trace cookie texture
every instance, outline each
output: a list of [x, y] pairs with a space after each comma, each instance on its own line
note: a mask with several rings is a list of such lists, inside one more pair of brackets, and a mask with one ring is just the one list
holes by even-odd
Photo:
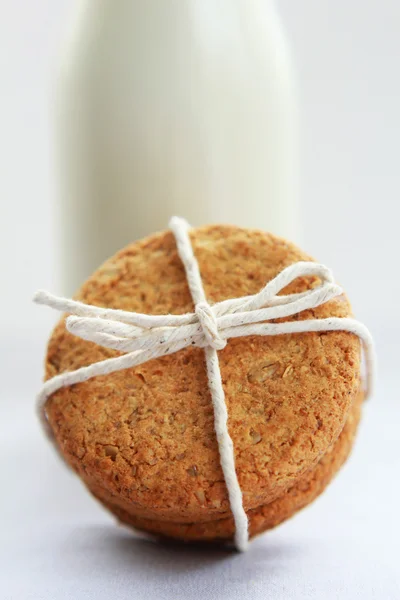
[[[270, 503], [248, 511], [250, 538], [278, 525], [314, 500], [317, 496], [321, 494], [348, 457], [352, 447], [360, 417], [363, 395], [360, 391], [351, 409], [343, 430], [334, 444], [321, 459], [316, 466], [304, 475], [301, 480], [279, 497]], [[117, 500], [102, 488], [95, 488], [90, 491], [103, 505], [114, 513], [122, 524], [153, 534], [159, 537], [169, 537], [184, 541], [198, 542], [209, 541], [219, 542], [233, 540], [235, 529], [233, 518], [229, 517], [204, 523], [173, 523], [142, 518], [120, 507]]]
[[[60, 451], [88, 488], [124, 522], [164, 535], [189, 539], [230, 538], [233, 527], [227, 493], [219, 460], [210, 395], [208, 389], [203, 350], [190, 348], [139, 366], [59, 390], [47, 402], [46, 411]], [[352, 333], [335, 331], [233, 339], [218, 353], [229, 416], [228, 428], [234, 444], [237, 473], [253, 534], [275, 525], [312, 500], [325, 486], [348, 454], [355, 430], [360, 400], [360, 341]], [[180, 314], [194, 309], [172, 233], [165, 231], [132, 244], [107, 261], [81, 288], [75, 298], [89, 304], [151, 314]], [[297, 261], [311, 259], [292, 244], [263, 232], [230, 226], [210, 226], [191, 230], [191, 239], [209, 303], [256, 293], [285, 267]], [[46, 379], [119, 354], [75, 337], [66, 331], [64, 317], [51, 335], [46, 361]], [[322, 306], [282, 320], [351, 316], [351, 309], [345, 295]], [[294, 281], [283, 293], [303, 291], [318, 284], [317, 278], [305, 277]]]

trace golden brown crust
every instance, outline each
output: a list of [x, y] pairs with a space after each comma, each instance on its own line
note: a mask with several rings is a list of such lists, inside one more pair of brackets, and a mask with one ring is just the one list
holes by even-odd
[[[270, 503], [248, 511], [249, 529], [250, 538], [278, 525], [312, 502], [317, 496], [321, 494], [348, 457], [352, 448], [360, 417], [363, 394], [360, 392], [351, 408], [343, 430], [333, 447], [326, 453], [313, 469], [308, 472], [291, 488], [285, 491], [281, 496]], [[195, 542], [202, 541], [232, 541], [235, 529], [232, 517], [219, 519], [205, 523], [177, 523], [158, 520], [152, 520], [140, 517], [132, 510], [124, 510], [118, 504], [118, 500], [109, 496], [105, 490], [98, 487], [91, 490], [94, 496], [107, 508], [112, 511], [121, 523], [157, 536]]]
[[[57, 441], [65, 458], [91, 488], [101, 487], [124, 506], [135, 506], [135, 514], [148, 519], [201, 523], [229, 517], [230, 511], [213, 428], [213, 417], [202, 350], [190, 348], [131, 369], [94, 379], [56, 392], [47, 403], [47, 413]], [[336, 440], [343, 427], [359, 385], [360, 343], [354, 335], [344, 332], [329, 332], [232, 339], [219, 356], [229, 415], [229, 430], [234, 442], [237, 472], [247, 510], [269, 504], [302, 479], [303, 475], [314, 467]], [[77, 298], [90, 304], [152, 314], [181, 313], [194, 310], [184, 274], [171, 232], [161, 232], [127, 247], [105, 263], [81, 288]], [[209, 302], [256, 293], [286, 266], [309, 257], [289, 243], [263, 232], [224, 226], [213, 226], [192, 230], [191, 237]], [[45, 378], [118, 354], [74, 337], [66, 331], [63, 319], [54, 331], [49, 344]], [[292, 319], [350, 315], [352, 311], [346, 298], [342, 297]], [[287, 291], [298, 292], [316, 284], [316, 278], [302, 278], [292, 284]]]

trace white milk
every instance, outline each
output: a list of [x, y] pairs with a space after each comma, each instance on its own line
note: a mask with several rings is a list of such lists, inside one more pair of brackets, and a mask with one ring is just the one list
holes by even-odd
[[62, 194], [62, 248], [64, 292], [70, 294], [102, 261], [133, 240], [166, 227], [172, 215], [184, 216], [194, 225], [216, 222], [224, 222], [265, 229], [290, 238], [296, 237], [297, 139], [296, 107], [293, 76], [287, 47], [273, 3], [267, 0], [89, 0], [78, 0], [62, 64], [59, 85], [58, 109]]

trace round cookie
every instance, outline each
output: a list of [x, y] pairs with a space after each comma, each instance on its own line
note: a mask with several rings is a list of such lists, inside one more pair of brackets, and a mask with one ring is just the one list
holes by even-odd
[[[231, 517], [214, 431], [213, 413], [207, 382], [203, 350], [189, 348], [131, 369], [96, 378], [58, 391], [48, 401], [46, 407], [49, 421], [62, 454], [95, 494], [103, 490], [103, 498], [113, 498], [113, 512], [125, 511], [132, 518], [149, 522], [206, 524], [211, 528]], [[226, 348], [218, 353], [229, 416], [228, 428], [235, 447], [236, 468], [246, 510], [259, 512], [300, 484], [308, 472], [319, 473], [317, 466], [338, 438], [358, 393], [360, 373], [360, 343], [357, 337], [347, 332], [321, 332], [264, 337], [254, 336], [229, 340]], [[106, 262], [80, 289], [76, 298], [88, 304], [151, 314], [181, 313], [194, 311], [183, 268], [171, 232], [163, 232], [131, 245]], [[213, 226], [191, 230], [191, 238], [209, 303], [256, 293], [285, 267], [297, 261], [310, 259], [292, 244], [263, 232], [224, 226]], [[46, 366], [46, 378], [119, 354], [68, 334], [63, 319], [54, 331], [49, 344]], [[352, 313], [347, 299], [343, 296], [319, 307], [284, 320], [348, 316]], [[318, 283], [314, 277], [296, 279], [284, 292], [300, 292]]]

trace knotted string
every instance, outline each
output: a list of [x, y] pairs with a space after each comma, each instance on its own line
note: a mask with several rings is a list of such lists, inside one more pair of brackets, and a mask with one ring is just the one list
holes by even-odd
[[[44, 291], [37, 291], [34, 301], [71, 314], [66, 320], [66, 330], [80, 338], [123, 353], [122, 356], [107, 359], [73, 371], [59, 374], [45, 382], [37, 399], [39, 416], [47, 434], [54, 442], [54, 436], [47, 419], [45, 405], [48, 398], [59, 389], [89, 380], [94, 377], [134, 367], [153, 359], [168, 355], [191, 346], [204, 348], [209, 386], [213, 405], [215, 428], [221, 463], [235, 525], [235, 542], [238, 549], [244, 551], [248, 544], [248, 519], [243, 507], [242, 494], [236, 474], [233, 443], [227, 427], [228, 417], [217, 352], [223, 349], [230, 338], [257, 335], [263, 336], [324, 331], [346, 331], [356, 335], [362, 340], [366, 363], [366, 395], [371, 394], [374, 380], [375, 358], [372, 336], [364, 325], [355, 319], [341, 317], [272, 323], [268, 321], [286, 317], [317, 307], [343, 294], [342, 288], [335, 283], [331, 271], [323, 265], [310, 262], [297, 262], [284, 269], [257, 294], [223, 301], [212, 305], [207, 302], [197, 261], [188, 235], [189, 225], [182, 219], [175, 217], [170, 220], [170, 227], [175, 237], [178, 253], [184, 267], [189, 288], [196, 312], [179, 315], [150, 315], [97, 307], [52, 295]], [[278, 296], [279, 292], [296, 279], [305, 276], [316, 276], [321, 280], [318, 286], [305, 292]]]

